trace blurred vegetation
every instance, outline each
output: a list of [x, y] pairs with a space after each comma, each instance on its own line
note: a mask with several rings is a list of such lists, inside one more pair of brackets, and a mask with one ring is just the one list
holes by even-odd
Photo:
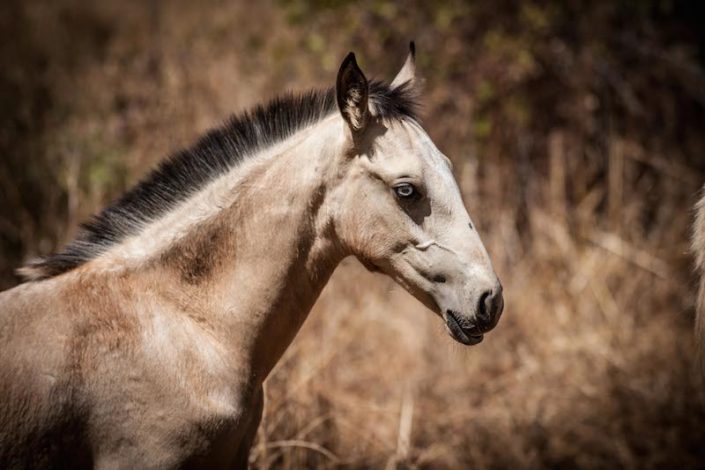
[[312, 316], [267, 385], [267, 408], [252, 459], [257, 468], [349, 465], [355, 467], [658, 467], [699, 468], [705, 460], [705, 398], [691, 372], [693, 348], [691, 330], [694, 290], [688, 244], [691, 210], [705, 176], [705, 8], [698, 2], [667, 0], [572, 1], [410, 1], [282, 0], [252, 4], [240, 2], [13, 0], [0, 4], [0, 152], [0, 286], [14, 286], [13, 270], [26, 258], [54, 250], [74, 234], [78, 223], [118, 194], [166, 154], [186, 144], [230, 114], [285, 90], [331, 85], [343, 54], [353, 49], [367, 74], [390, 79], [402, 63], [408, 39], [417, 41], [419, 69], [425, 80], [424, 124], [436, 143], [452, 160], [467, 203], [506, 287], [507, 310], [496, 332], [470, 352], [453, 350], [433, 319], [409, 297], [347, 262], [325, 291]]

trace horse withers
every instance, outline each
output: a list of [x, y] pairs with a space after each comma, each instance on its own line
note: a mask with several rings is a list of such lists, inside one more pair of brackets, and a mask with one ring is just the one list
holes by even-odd
[[442, 318], [453, 339], [474, 346], [496, 325], [503, 308], [502, 289], [487, 254], [465, 208], [448, 160], [436, 147], [416, 119], [417, 86], [413, 45], [407, 60], [391, 84], [367, 80], [351, 54], [342, 62], [334, 89], [282, 97], [239, 116], [206, 135], [190, 149], [176, 153], [131, 190], [91, 220], [65, 249], [20, 269], [27, 282], [0, 294], [0, 468], [96, 467], [101, 468], [245, 467], [262, 411], [262, 383], [291, 342], [336, 266], [345, 257], [355, 255], [367, 268], [387, 274]]

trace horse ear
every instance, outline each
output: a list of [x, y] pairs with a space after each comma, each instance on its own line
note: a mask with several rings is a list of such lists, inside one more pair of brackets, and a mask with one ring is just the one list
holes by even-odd
[[353, 133], [359, 133], [365, 129], [369, 116], [368, 100], [369, 92], [368, 82], [361, 70], [357, 64], [354, 53], [350, 52], [342, 63], [338, 73], [336, 84], [336, 94], [338, 106], [343, 117], [348, 124]]
[[405, 62], [391, 84], [391, 88], [396, 88], [406, 83], [411, 86], [415, 86], [416, 78], [415, 53], [416, 55], [415, 45], [412, 40], [409, 45], [409, 52]]

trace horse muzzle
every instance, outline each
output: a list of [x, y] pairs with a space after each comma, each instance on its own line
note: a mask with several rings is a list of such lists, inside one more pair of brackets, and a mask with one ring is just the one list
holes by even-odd
[[491, 330], [496, 326], [503, 311], [504, 304], [501, 285], [498, 284], [496, 288], [482, 293], [476, 306], [474, 315], [472, 317], [464, 316], [452, 309], [448, 309], [444, 312], [443, 317], [450, 335], [457, 341], [465, 345], [475, 345], [480, 343], [484, 339], [484, 334]]

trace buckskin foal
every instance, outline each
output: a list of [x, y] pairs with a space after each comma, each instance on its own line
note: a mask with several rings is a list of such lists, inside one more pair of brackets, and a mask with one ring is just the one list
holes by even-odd
[[261, 385], [294, 337], [333, 270], [344, 257], [354, 254], [367, 268], [388, 274], [443, 319], [452, 337], [465, 345], [477, 344], [497, 322], [503, 307], [500, 284], [465, 208], [447, 158], [435, 146], [415, 118], [416, 81], [413, 45], [407, 60], [393, 83], [368, 82], [351, 53], [342, 63], [334, 89], [282, 97], [235, 118], [202, 138], [193, 148], [175, 154], [129, 192], [95, 217], [63, 251], [32, 263], [20, 271], [28, 281], [0, 295], [0, 468], [92, 467], [103, 468], [246, 467], [249, 449], [260, 421], [263, 399]]

